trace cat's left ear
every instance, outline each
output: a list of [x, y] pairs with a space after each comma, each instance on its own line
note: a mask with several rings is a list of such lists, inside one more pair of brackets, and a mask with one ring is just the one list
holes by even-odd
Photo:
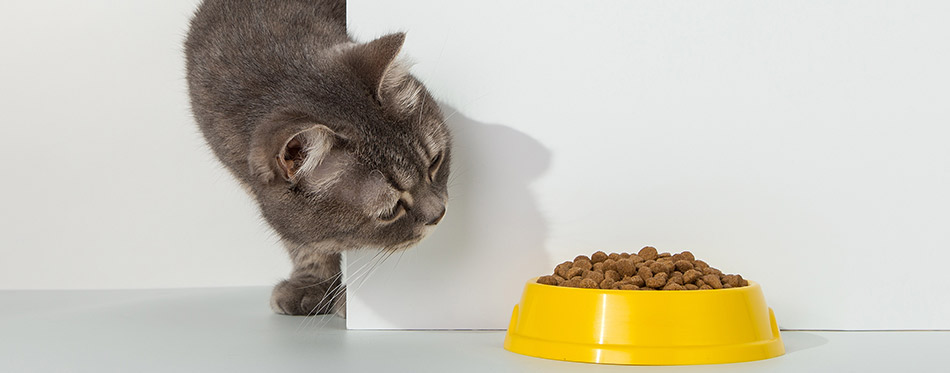
[[344, 52], [343, 60], [373, 93], [377, 99], [382, 99], [382, 89], [391, 82], [403, 80], [408, 73], [405, 68], [401, 68], [396, 62], [396, 58], [400, 51], [405, 40], [405, 33], [393, 33], [367, 43], [355, 45]]

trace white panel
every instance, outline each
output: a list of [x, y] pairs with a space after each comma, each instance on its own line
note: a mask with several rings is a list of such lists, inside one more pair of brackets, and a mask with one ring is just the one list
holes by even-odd
[[452, 199], [446, 220], [430, 240], [402, 255], [398, 265], [390, 258], [361, 287], [350, 286], [349, 328], [504, 328], [525, 279], [548, 272], [556, 263], [593, 250], [634, 250], [649, 243], [669, 252], [688, 249], [727, 272], [738, 272], [761, 283], [782, 327], [849, 329], [950, 328], [950, 298], [942, 294], [950, 279], [930, 264], [950, 261], [950, 196], [950, 112], [950, 42], [950, 4], [938, 1], [770, 2], [748, 1], [523, 1], [349, 0], [350, 31], [363, 41], [397, 29], [409, 31], [405, 52], [419, 63], [413, 70], [445, 104], [457, 141]]
[[183, 42], [196, 0], [110, 1], [41, 0], [0, 2], [0, 41], [3, 64], [0, 74], [0, 165], [0, 289], [109, 288], [255, 285], [272, 284], [288, 273], [288, 259], [258, 215], [254, 205], [207, 149], [190, 114], [185, 80]]

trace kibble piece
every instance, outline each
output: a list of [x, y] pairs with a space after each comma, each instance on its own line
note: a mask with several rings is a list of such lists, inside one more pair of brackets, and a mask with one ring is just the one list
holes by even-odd
[[630, 284], [623, 284], [621, 285], [620, 286], [620, 290], [637, 290], [641, 288], [637, 286]]
[[674, 266], [676, 270], [682, 272], [686, 273], [685, 272], [694, 268], [693, 264], [691, 262], [684, 259], [680, 259], [680, 260], [674, 262]]
[[556, 266], [555, 270], [555, 274], [556, 274], [564, 278], [568, 278], [571, 276], [568, 276], [568, 272], [573, 266], [573, 262], [567, 261]]
[[637, 265], [644, 262], [645, 260], [641, 257], [639, 255], [633, 254], [626, 258], [631, 260]]
[[709, 290], [714, 289], [710, 286], [708, 285], [703, 284], [705, 285], [700, 286], [699, 289], [700, 290]]
[[683, 285], [675, 283], [676, 282], [668, 282], [663, 288], [663, 290], [686, 290], [686, 289]]
[[721, 276], [722, 274], [723, 273], [719, 270], [715, 268], [711, 267], [706, 267], [708, 268], [704, 268], [703, 271], [704, 275], [707, 275], [714, 274], [718, 276]]
[[660, 272], [650, 278], [645, 280], [647, 287], [654, 288], [661, 288], [666, 285], [668, 279], [665, 272]]
[[632, 274], [636, 273], [636, 266], [632, 260], [627, 259], [623, 259], [617, 262], [617, 272], [624, 276], [632, 275]]
[[590, 260], [593, 263], [600, 263], [607, 259], [607, 257], [608, 257], [606, 253], [602, 251], [597, 251], [591, 255]]
[[682, 273], [678, 272], [674, 272], [674, 274], [670, 276], [668, 282], [671, 282], [676, 283], [680, 285], [684, 285], [684, 279]]
[[651, 271], [653, 271], [653, 273], [658, 273], [663, 272], [669, 275], [672, 273], [673, 267], [671, 264], [664, 262], [658, 262], [660, 261], [653, 263], [650, 267]]
[[579, 261], [586, 261], [590, 262], [591, 260], [590, 258], [585, 255], [579, 255], [574, 258], [573, 262], [576, 263]]
[[538, 278], [537, 283], [548, 285], [558, 285], [558, 282], [554, 275], [547, 275], [546, 276], [542, 276]]
[[604, 273], [604, 263], [602, 262], [598, 262], [593, 264], [592, 270], [595, 271], [602, 273]]
[[679, 254], [683, 255], [684, 259], [692, 262], [693, 260], [694, 262], [695, 258], [693, 254], [689, 251], [684, 251]]
[[608, 255], [608, 259], [611, 259], [615, 261], [620, 260], [621, 258], [619, 253], [612, 253]]
[[568, 272], [566, 277], [564, 278], [571, 279], [579, 276], [583, 277], [583, 276], [586, 271], [582, 268], [576, 267], [572, 267]]
[[661, 258], [667, 258], [672, 256], [672, 254], [668, 252], [665, 252], [658, 254], [658, 257]]
[[580, 260], [575, 260], [573, 263], [573, 267], [578, 268], [582, 268], [586, 270], [591, 270], [593, 266], [592, 267], [592, 263], [588, 260], [582, 260], [584, 259]]
[[580, 287], [585, 288], [597, 288], [599, 284], [593, 280], [589, 278], [584, 278], [580, 283]]
[[705, 262], [701, 260], [693, 260], [694, 268], [695, 268], [701, 271], [705, 268], [709, 267], [709, 265]]
[[612, 270], [617, 271], [617, 260], [612, 259], [608, 259], [603, 262], [604, 266], [604, 271]]
[[724, 288], [727, 284], [730, 287], [738, 287], [740, 282], [738, 276], [731, 274], [729, 275], [725, 275], [721, 277], [721, 281], [722, 281]]
[[743, 279], [740, 280], [740, 285], [743, 286], [749, 286], [749, 282], [747, 280]]
[[722, 284], [719, 277], [717, 275], [713, 274], [708, 274], [703, 276], [703, 281], [708, 285], [715, 289], [719, 289], [722, 288]]
[[623, 259], [628, 259], [630, 256], [630, 254], [628, 253], [620, 253], [620, 258]]
[[594, 281], [599, 284], [600, 282], [604, 280], [605, 276], [602, 273], [594, 271], [588, 271], [584, 276], [584, 278], [588, 278], [593, 280]]
[[559, 286], [572, 287], [581, 287], [581, 283], [582, 279], [580, 277], [577, 277], [566, 280]]
[[733, 288], [733, 286], [727, 283], [725, 284], [723, 284], [723, 289]]
[[683, 286], [687, 289], [685, 290], [698, 290], [699, 288], [697, 285], [693, 284], [686, 284]]
[[706, 284], [701, 278], [696, 280], [694, 282], [697, 286], [702, 287], [703, 285], [707, 285]]
[[703, 276], [703, 275], [700, 271], [693, 269], [691, 269], [684, 272], [683, 278], [685, 283], [692, 283]]
[[606, 278], [600, 282], [599, 287], [602, 289], [612, 289], [615, 283], [616, 282], [608, 278]]
[[610, 279], [613, 281], [619, 281], [624, 277], [617, 272], [618, 271], [610, 270], [606, 270], [604, 274], [605, 278]]
[[645, 265], [640, 267], [638, 272], [637, 275], [638, 276], [645, 281], [650, 278], [654, 275], [652, 271], [648, 266]]
[[657, 251], [654, 247], [650, 246], [647, 246], [643, 248], [636, 254], [642, 258], [646, 260], [649, 260], [656, 259], [657, 255], [658, 255]]
[[629, 276], [631, 277], [627, 277], [627, 282], [628, 282], [633, 285], [638, 285], [636, 286], [642, 287], [646, 286], [646, 280], [643, 279], [643, 277], [637, 276]]

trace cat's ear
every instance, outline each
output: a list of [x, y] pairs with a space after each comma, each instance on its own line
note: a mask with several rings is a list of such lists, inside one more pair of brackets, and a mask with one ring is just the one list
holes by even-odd
[[336, 136], [332, 130], [323, 125], [308, 123], [298, 123], [287, 125], [263, 125], [254, 133], [249, 160], [252, 174], [265, 184], [278, 179], [288, 182], [294, 183], [299, 179], [299, 175], [307, 174], [315, 170], [323, 161], [332, 149]]
[[379, 38], [370, 42], [353, 46], [345, 51], [343, 57], [344, 61], [373, 93], [377, 99], [381, 99], [383, 87], [390, 81], [402, 80], [408, 72], [405, 68], [400, 67], [396, 60], [405, 40], [405, 33], [394, 33]]

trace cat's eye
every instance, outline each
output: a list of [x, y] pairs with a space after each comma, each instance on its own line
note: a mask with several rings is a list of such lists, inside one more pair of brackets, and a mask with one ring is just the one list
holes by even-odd
[[440, 168], [442, 164], [444, 158], [443, 156], [443, 152], [438, 153], [433, 159], [429, 168], [429, 177], [430, 181], [434, 180], [435, 176]]
[[406, 214], [406, 210], [404, 202], [400, 199], [389, 211], [381, 215], [378, 219], [383, 222], [388, 223], [392, 222], [399, 219]]

